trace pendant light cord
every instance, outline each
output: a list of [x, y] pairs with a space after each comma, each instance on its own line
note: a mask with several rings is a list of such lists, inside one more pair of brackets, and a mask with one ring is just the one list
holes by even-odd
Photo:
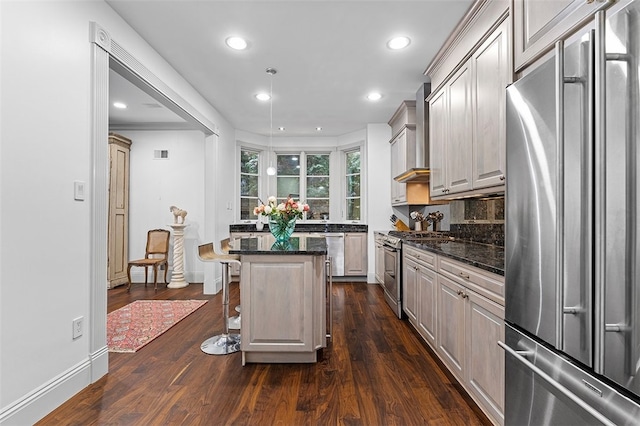
[[270, 73], [270, 138], [269, 142], [270, 152], [270, 160], [271, 162], [272, 147], [273, 125], [273, 73], [268, 71], [266, 71]]
[[267, 175], [276, 175], [276, 170], [273, 166], [272, 160], [273, 152], [272, 144], [273, 132], [273, 76], [278, 72], [273, 68], [267, 68], [266, 71], [270, 76], [270, 123], [269, 146], [269, 166], [267, 169]]

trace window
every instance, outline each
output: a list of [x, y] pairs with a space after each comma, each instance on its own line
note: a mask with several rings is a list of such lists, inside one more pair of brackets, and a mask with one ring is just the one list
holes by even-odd
[[361, 172], [360, 149], [348, 152], [347, 151], [345, 156], [346, 164], [345, 171], [346, 169], [346, 220], [361, 220]]
[[259, 152], [245, 149], [241, 149], [240, 160], [240, 219], [245, 220], [254, 219], [253, 212], [254, 207], [259, 205], [258, 199], [259, 195]]
[[306, 156], [306, 201], [309, 206], [308, 219], [319, 220], [327, 220], [330, 216], [330, 205], [329, 172], [330, 156], [327, 154], [313, 154]]
[[315, 154], [298, 153], [294, 154], [277, 154], [277, 192], [276, 196], [281, 202], [290, 196], [306, 202], [310, 209], [306, 216], [306, 220], [326, 220], [330, 218], [330, 194], [329, 183], [330, 157], [329, 153]]
[[277, 154], [277, 166], [276, 170], [277, 180], [277, 189], [276, 196], [279, 201], [283, 201], [290, 196], [298, 199], [300, 194], [300, 155], [296, 154]]

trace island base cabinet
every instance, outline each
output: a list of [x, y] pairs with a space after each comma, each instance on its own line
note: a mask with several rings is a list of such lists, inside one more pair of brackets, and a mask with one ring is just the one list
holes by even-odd
[[317, 350], [326, 346], [326, 287], [325, 256], [310, 256], [292, 255], [272, 256], [242, 256], [240, 291], [242, 308], [241, 348], [243, 356], [243, 365], [247, 362], [284, 363], [317, 362]]

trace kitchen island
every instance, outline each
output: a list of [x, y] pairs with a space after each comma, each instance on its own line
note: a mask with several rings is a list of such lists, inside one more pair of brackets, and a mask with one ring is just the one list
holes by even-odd
[[243, 364], [248, 363], [312, 363], [318, 360], [318, 350], [327, 346], [327, 275], [326, 270], [327, 246], [325, 238], [307, 236], [293, 237], [286, 243], [273, 243], [273, 238], [268, 235], [232, 240], [230, 254], [239, 254], [241, 258], [240, 291], [242, 310], [241, 333], [241, 347]]

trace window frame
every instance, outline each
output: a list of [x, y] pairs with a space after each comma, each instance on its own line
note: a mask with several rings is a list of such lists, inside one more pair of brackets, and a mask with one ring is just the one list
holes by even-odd
[[250, 151], [258, 153], [258, 200], [265, 199], [263, 195], [266, 172], [269, 162], [269, 155], [268, 148], [258, 145], [250, 144], [238, 141], [236, 149], [236, 159], [235, 164], [237, 168], [235, 173], [236, 179], [236, 188], [235, 195], [237, 209], [234, 215], [237, 221], [241, 223], [255, 223], [258, 217], [254, 217], [251, 211], [249, 215], [249, 219], [243, 219], [241, 216], [242, 212], [241, 209], [243, 196], [241, 194], [241, 180], [242, 172], [240, 167], [240, 163], [242, 156], [242, 151]]
[[[360, 220], [349, 220], [350, 223], [366, 223], [367, 213], [367, 165], [367, 160], [365, 139], [352, 143], [324, 145], [322, 146], [300, 143], [284, 146], [270, 146], [247, 143], [237, 140], [237, 158], [236, 165], [239, 169], [239, 163], [241, 156], [241, 150], [246, 149], [260, 152], [259, 181], [259, 198], [264, 201], [271, 195], [277, 194], [277, 174], [273, 176], [267, 175], [266, 170], [270, 163], [277, 167], [277, 155], [288, 155], [292, 154], [304, 156], [305, 173], [300, 175], [300, 187], [301, 201], [306, 202], [307, 185], [306, 162], [306, 155], [323, 154], [329, 154], [329, 203], [330, 209], [329, 222], [346, 222], [347, 203], [346, 170], [346, 154], [355, 150], [360, 150]], [[236, 197], [237, 208], [234, 216], [239, 223], [255, 223], [258, 218], [240, 219], [240, 170], [235, 172], [237, 184]], [[300, 222], [311, 223], [325, 223], [323, 219], [307, 219], [306, 215]]]
[[[361, 146], [357, 145], [341, 151], [342, 179], [343, 177], [342, 186], [342, 192], [341, 196], [343, 207], [342, 206], [343, 214], [342, 218], [344, 221], [357, 222], [363, 222], [363, 193], [364, 189], [363, 180], [363, 151]], [[358, 173], [359, 179], [360, 192], [357, 197], [353, 197], [348, 194], [347, 187], [348, 177], [356, 174], [348, 173], [347, 166], [347, 159], [348, 155], [355, 152], [358, 152], [360, 156], [360, 165]], [[360, 215], [359, 219], [347, 219], [348, 209], [348, 200], [357, 198], [360, 202]]]

